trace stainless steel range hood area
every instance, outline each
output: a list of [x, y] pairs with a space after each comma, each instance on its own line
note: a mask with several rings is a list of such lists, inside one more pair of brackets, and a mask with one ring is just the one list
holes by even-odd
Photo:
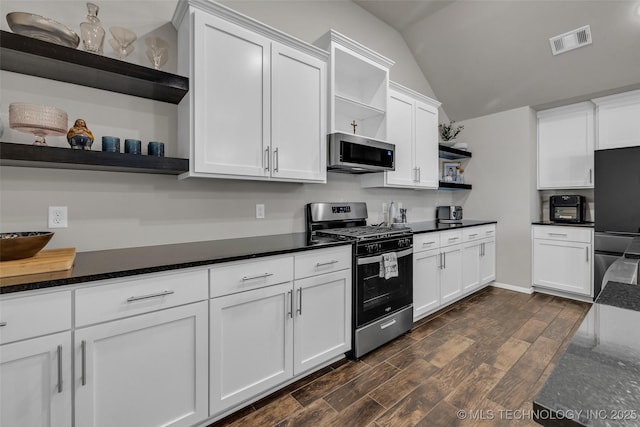
[[341, 133], [334, 133], [327, 136], [328, 141], [328, 171], [353, 174], [357, 174], [372, 173], [395, 170], [395, 145], [385, 142], [367, 138], [360, 136]]

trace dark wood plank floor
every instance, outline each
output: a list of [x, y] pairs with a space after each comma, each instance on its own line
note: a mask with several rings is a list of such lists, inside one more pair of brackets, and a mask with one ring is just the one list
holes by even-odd
[[532, 400], [553, 369], [555, 363], [588, 310], [591, 304], [535, 293], [531, 295], [491, 287], [419, 322], [412, 331], [356, 361], [342, 361], [295, 383], [217, 422], [211, 426], [308, 426], [399, 427], [406, 426], [537, 425], [531, 419]]

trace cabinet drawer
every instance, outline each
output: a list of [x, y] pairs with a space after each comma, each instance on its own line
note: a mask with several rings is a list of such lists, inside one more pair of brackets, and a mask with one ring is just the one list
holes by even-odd
[[96, 286], [76, 290], [76, 326], [81, 326], [126, 317], [206, 299], [208, 298], [207, 279], [207, 270], [202, 270], [183, 273], [158, 275], [119, 282], [100, 284]]
[[295, 279], [303, 278], [325, 273], [351, 268], [352, 246], [346, 246], [338, 248], [329, 248], [309, 251], [299, 255], [295, 255], [294, 262]]
[[210, 269], [210, 282], [211, 298], [215, 297], [264, 287], [293, 280], [293, 256], [288, 257], [268, 258], [258, 260], [246, 261], [223, 264]]
[[544, 239], [564, 241], [571, 241], [576, 242], [591, 243], [592, 230], [585, 228], [553, 226], [535, 226], [533, 233], [535, 239]]
[[419, 252], [427, 250], [435, 249], [439, 248], [440, 244], [440, 232], [429, 232], [431, 233], [426, 233], [414, 235], [413, 244], [414, 252]]
[[71, 291], [66, 291], [0, 300], [0, 326], [0, 344], [70, 329], [71, 325]]
[[440, 247], [445, 247], [451, 245], [458, 244], [462, 243], [462, 230], [452, 230], [450, 231], [444, 231], [440, 232]]
[[486, 226], [481, 226], [466, 228], [462, 229], [463, 238], [462, 236], [463, 242], [467, 242], [481, 239], [495, 237], [495, 225], [484, 225]]

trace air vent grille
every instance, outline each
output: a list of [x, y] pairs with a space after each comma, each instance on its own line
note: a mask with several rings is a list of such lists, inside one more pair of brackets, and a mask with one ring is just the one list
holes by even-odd
[[590, 26], [585, 26], [557, 36], [550, 38], [550, 42], [553, 55], [567, 52], [574, 49], [592, 44], [592, 40]]

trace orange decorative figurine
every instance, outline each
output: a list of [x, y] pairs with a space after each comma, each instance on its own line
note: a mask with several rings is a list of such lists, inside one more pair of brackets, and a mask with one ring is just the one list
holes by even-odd
[[73, 127], [69, 129], [67, 135], [67, 139], [72, 149], [77, 149], [90, 150], [94, 139], [92, 132], [88, 129], [86, 123], [84, 119], [77, 119], [75, 122]]

